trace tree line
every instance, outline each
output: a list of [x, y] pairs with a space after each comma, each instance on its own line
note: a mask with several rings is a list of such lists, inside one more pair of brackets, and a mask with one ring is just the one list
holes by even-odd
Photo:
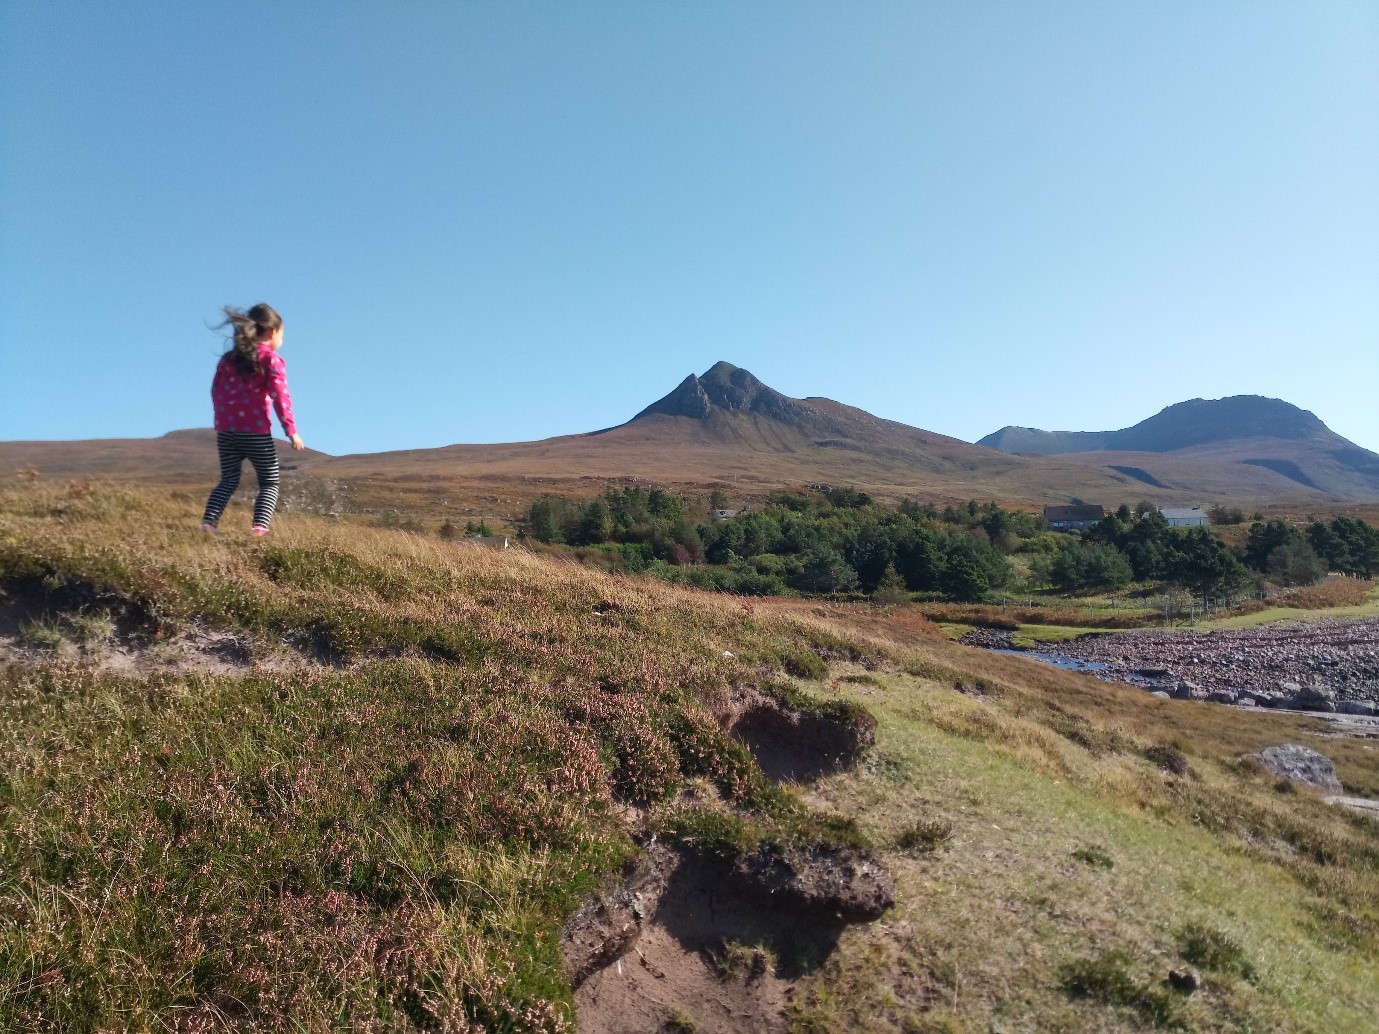
[[[581, 501], [548, 494], [532, 504], [519, 526], [526, 539], [592, 551], [614, 569], [650, 573], [677, 582], [748, 595], [922, 592], [960, 601], [981, 601], [990, 591], [1017, 585], [1075, 591], [1123, 588], [1135, 582], [1175, 584], [1199, 596], [1234, 594], [1268, 581], [1278, 585], [1308, 585], [1332, 570], [1369, 578], [1379, 571], [1379, 529], [1355, 518], [1340, 517], [1303, 528], [1280, 521], [1254, 520], [1245, 544], [1236, 550], [1205, 527], [1174, 528], [1151, 505], [1123, 506], [1080, 535], [1047, 532], [1038, 516], [977, 501], [942, 507], [906, 499], [896, 506], [879, 505], [864, 492], [849, 488], [775, 493], [761, 506], [719, 520], [713, 513], [727, 509], [727, 499], [716, 491], [706, 506], [657, 487], [610, 487], [597, 498]], [[1021, 553], [1029, 575], [1020, 580], [1009, 557]]]
[[[584, 502], [548, 495], [532, 504], [521, 527], [524, 535], [542, 542], [601, 548], [616, 553], [627, 570], [646, 571], [689, 584], [747, 594], [874, 592], [883, 585], [906, 591], [939, 593], [955, 600], [977, 600], [1010, 582], [1014, 572], [1005, 554], [1041, 531], [1041, 521], [1033, 515], [977, 502], [942, 508], [907, 500], [894, 508], [877, 504], [864, 492], [846, 488], [772, 494], [765, 505], [725, 520], [706, 517], [695, 520], [695, 505], [660, 488], [609, 488], [598, 498]], [[721, 509], [725, 500], [715, 494], [708, 509]]]
[[1379, 529], [1355, 518], [1340, 516], [1327, 523], [1315, 521], [1306, 530], [1279, 520], [1252, 522], [1246, 543], [1236, 551], [1205, 527], [1174, 528], [1152, 507], [1135, 512], [1124, 506], [1077, 537], [1065, 539], [1055, 554], [1034, 565], [1037, 574], [1059, 589], [1123, 588], [1132, 582], [1165, 581], [1183, 586], [1200, 596], [1232, 594], [1265, 581], [1282, 586], [1310, 585], [1332, 571], [1368, 578], [1379, 572]]

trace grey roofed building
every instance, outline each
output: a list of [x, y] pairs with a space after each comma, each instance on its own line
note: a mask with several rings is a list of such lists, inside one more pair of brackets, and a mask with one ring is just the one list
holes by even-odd
[[1163, 516], [1170, 526], [1177, 527], [1204, 526], [1209, 524], [1209, 519], [1201, 507], [1193, 508], [1160, 508], [1159, 513]]
[[1044, 506], [1044, 520], [1050, 530], [1063, 531], [1078, 531], [1087, 529], [1104, 519], [1106, 510], [1100, 505], [1082, 505]]

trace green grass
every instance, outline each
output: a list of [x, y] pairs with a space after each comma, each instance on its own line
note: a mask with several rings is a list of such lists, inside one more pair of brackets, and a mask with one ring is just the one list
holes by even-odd
[[934, 621], [935, 626], [949, 639], [956, 640], [975, 630], [978, 626], [966, 623], [949, 621]]
[[[1379, 823], [1327, 807], [1308, 792], [1285, 794], [1239, 754], [1309, 735], [1308, 720], [1161, 700], [1020, 659], [963, 649], [898, 611], [735, 599], [600, 573], [529, 555], [457, 549], [413, 535], [285, 515], [269, 541], [197, 534], [194, 503], [135, 493], [36, 485], [0, 495], [0, 585], [68, 599], [99, 598], [155, 646], [204, 625], [300, 652], [287, 669], [137, 674], [102, 669], [98, 655], [25, 657], [0, 668], [0, 1028], [37, 1031], [131, 1029], [569, 1030], [574, 1001], [559, 962], [559, 927], [588, 890], [615, 876], [648, 834], [728, 858], [760, 844], [823, 840], [876, 847], [897, 883], [897, 906], [882, 922], [848, 928], [831, 959], [797, 983], [792, 1015], [798, 1031], [1131, 1030], [1182, 1025], [1199, 1030], [1362, 1031], [1379, 1011]], [[771, 784], [719, 718], [747, 693], [877, 736], [861, 767], [800, 791]], [[1325, 741], [1349, 791], [1379, 795], [1379, 760], [1370, 743]], [[42, 624], [64, 642], [108, 642], [115, 620], [78, 608]], [[1160, 988], [1169, 967], [1188, 961], [1207, 972], [1204, 990], [1182, 1002]]]
[[1119, 629], [1088, 627], [1049, 625], [1022, 625], [1013, 633], [1012, 640], [1017, 647], [1038, 649], [1040, 643], [1061, 642], [1077, 638], [1084, 635], [1120, 631]]
[[[877, 758], [866, 771], [829, 779], [819, 795], [830, 805], [857, 817], [878, 843], [895, 843], [921, 807], [951, 822], [953, 834], [943, 855], [887, 854], [901, 901], [887, 935], [863, 927], [848, 933], [844, 951], [810, 990], [800, 1008], [818, 1030], [914, 1030], [940, 1007], [963, 1017], [962, 1029], [1135, 1030], [1144, 1025], [1205, 1030], [1367, 1031], [1379, 1004], [1379, 918], [1370, 896], [1379, 881], [1379, 831], [1304, 796], [1280, 806], [1264, 779], [1243, 778], [1199, 755], [1191, 761], [1211, 774], [1204, 780], [1167, 778], [1137, 750], [1098, 756], [1052, 731], [1028, 695], [982, 703], [899, 675], [866, 698], [881, 722]], [[1126, 976], [1120, 991], [1068, 994], [1070, 970], [1110, 955]], [[1207, 990], [1184, 1002], [1159, 986], [1181, 953], [1215, 974]]]
[[1379, 596], [1363, 604], [1322, 609], [1306, 609], [1282, 607], [1273, 607], [1253, 613], [1198, 622], [1194, 627], [1201, 629], [1221, 629], [1253, 627], [1283, 621], [1305, 621], [1342, 618], [1363, 618], [1379, 616]]

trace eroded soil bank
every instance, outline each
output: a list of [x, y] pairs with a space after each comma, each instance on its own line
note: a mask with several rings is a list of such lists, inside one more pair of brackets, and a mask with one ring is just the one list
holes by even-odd
[[830, 957], [847, 925], [877, 918], [894, 903], [894, 883], [868, 853], [836, 848], [786, 853], [761, 852], [731, 861], [652, 843], [617, 887], [588, 901], [565, 928], [565, 962], [576, 992], [579, 1031], [602, 1034], [632, 1034], [667, 1029], [752, 1033], [788, 1030], [787, 1009], [798, 983]]

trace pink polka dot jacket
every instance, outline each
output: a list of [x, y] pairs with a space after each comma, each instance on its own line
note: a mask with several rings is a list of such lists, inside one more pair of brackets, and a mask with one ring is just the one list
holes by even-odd
[[222, 357], [217, 367], [211, 390], [214, 412], [215, 431], [261, 434], [271, 434], [270, 399], [284, 431], [289, 438], [297, 432], [286, 377], [285, 362], [268, 342], [260, 342], [259, 357], [263, 372], [255, 376], [246, 376], [228, 354]]

